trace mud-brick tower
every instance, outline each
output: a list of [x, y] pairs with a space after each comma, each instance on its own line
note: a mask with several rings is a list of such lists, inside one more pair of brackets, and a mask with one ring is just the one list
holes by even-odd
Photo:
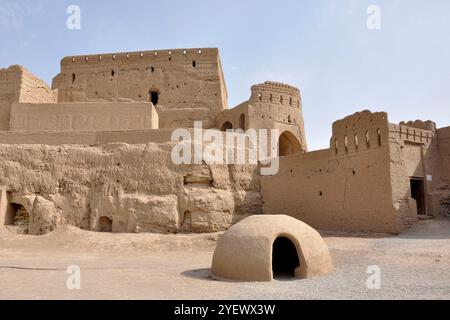
[[301, 95], [299, 89], [293, 86], [281, 83], [273, 82], [266, 82], [262, 84], [254, 85], [251, 89], [251, 93], [249, 115], [250, 127], [255, 128], [272, 128], [279, 129], [281, 134], [280, 141], [280, 156], [307, 151], [307, 143], [305, 134]]

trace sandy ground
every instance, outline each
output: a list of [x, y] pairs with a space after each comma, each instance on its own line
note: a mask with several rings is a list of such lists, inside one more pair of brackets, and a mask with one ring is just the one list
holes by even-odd
[[[13, 234], [4, 229], [0, 229], [0, 299], [450, 299], [450, 220], [422, 221], [411, 230], [399, 236], [369, 236], [338, 234], [324, 234], [337, 270], [325, 277], [308, 280], [286, 281], [274, 281], [270, 283], [239, 283], [216, 281], [210, 278], [210, 265], [218, 234], [198, 235], [114, 234], [104, 234], [82, 231], [72, 227], [64, 227], [50, 234], [38, 237]], [[65, 283], [69, 276], [66, 272], [69, 265], [78, 265], [81, 269], [81, 290], [69, 290]], [[368, 290], [366, 283], [368, 277], [367, 268], [372, 265], [378, 265], [381, 269], [381, 290]]]

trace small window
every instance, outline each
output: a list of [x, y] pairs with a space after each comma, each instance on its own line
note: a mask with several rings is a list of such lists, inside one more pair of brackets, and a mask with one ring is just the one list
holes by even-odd
[[382, 144], [381, 131], [379, 128], [377, 131], [378, 142], [378, 146], [380, 146], [381, 148]]
[[366, 131], [366, 148], [369, 149], [370, 147], [370, 136], [369, 131]]
[[262, 101], [262, 94], [260, 93], [259, 92], [258, 97], [259, 101]]
[[241, 114], [239, 121], [239, 128], [245, 131], [245, 127], [246, 119], [244, 114]]
[[155, 70], [155, 69], [156, 68], [152, 67], [150, 69], [153, 74]]
[[74, 74], [72, 74], [72, 83], [74, 83], [76, 79], [76, 75]]
[[292, 96], [289, 100], [289, 105], [292, 106], [293, 105], [293, 101]]
[[283, 104], [284, 100], [283, 102], [283, 96], [280, 96], [280, 104]]
[[355, 148], [357, 152], [359, 148], [359, 141], [358, 134], [355, 134], [354, 138], [355, 142]]
[[336, 137], [334, 140], [334, 146], [335, 154], [338, 154], [338, 141]]
[[272, 104], [273, 100], [273, 96], [274, 95], [270, 94], [270, 101]]
[[346, 134], [344, 137], [345, 152], [347, 153], [349, 152], [348, 145], [348, 138]]
[[159, 92], [157, 91], [150, 91], [150, 101], [154, 106], [158, 105], [159, 99]]
[[115, 75], [115, 71], [113, 70], [111, 70], [111, 76], [114, 77]]
[[197, 64], [195, 60], [192, 62], [193, 69], [194, 68], [198, 67], [197, 66]]

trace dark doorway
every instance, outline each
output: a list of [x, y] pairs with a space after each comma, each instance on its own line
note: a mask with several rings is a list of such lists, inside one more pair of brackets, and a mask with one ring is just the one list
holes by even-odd
[[15, 226], [25, 226], [29, 225], [30, 217], [28, 213], [25, 208], [21, 205], [20, 204], [10, 203], [8, 206], [5, 217], [4, 225]]
[[279, 141], [279, 156], [282, 157], [291, 155], [296, 154], [301, 152], [301, 147], [300, 143], [296, 137], [291, 133], [287, 131], [280, 136]]
[[159, 101], [159, 92], [157, 91], [150, 91], [149, 96], [150, 94], [150, 100], [154, 106], [158, 105]]
[[186, 211], [184, 214], [183, 219], [183, 221], [181, 225], [181, 229], [180, 231], [184, 233], [188, 233], [191, 232], [192, 216], [190, 211]]
[[110, 218], [106, 217], [100, 217], [98, 224], [98, 231], [101, 232], [112, 232], [112, 221]]
[[281, 237], [276, 239], [273, 245], [272, 262], [273, 275], [274, 279], [290, 279], [295, 278], [295, 271], [300, 265], [300, 264], [296, 248], [292, 241], [285, 237]]
[[228, 121], [224, 123], [221, 128], [221, 131], [225, 131], [224, 132], [228, 130], [232, 130], [233, 128], [233, 126], [231, 122]]
[[426, 215], [425, 198], [424, 187], [424, 183], [423, 179], [417, 178], [411, 178], [410, 182], [411, 190], [411, 197], [416, 200], [417, 206], [417, 214], [422, 215]]

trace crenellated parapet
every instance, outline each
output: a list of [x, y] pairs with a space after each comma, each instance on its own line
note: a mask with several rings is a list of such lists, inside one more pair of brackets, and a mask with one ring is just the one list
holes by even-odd
[[251, 95], [250, 102], [255, 103], [260, 102], [273, 104], [278, 105], [301, 108], [302, 106], [300, 91], [299, 89], [293, 86], [287, 84], [275, 82], [268, 81], [264, 83], [252, 86], [251, 90], [252, 94]]
[[388, 145], [389, 133], [389, 126], [387, 114], [388, 113], [382, 112], [373, 113], [367, 110], [359, 112], [333, 123], [333, 133], [331, 141], [330, 149], [334, 155], [343, 155], [380, 148]]

